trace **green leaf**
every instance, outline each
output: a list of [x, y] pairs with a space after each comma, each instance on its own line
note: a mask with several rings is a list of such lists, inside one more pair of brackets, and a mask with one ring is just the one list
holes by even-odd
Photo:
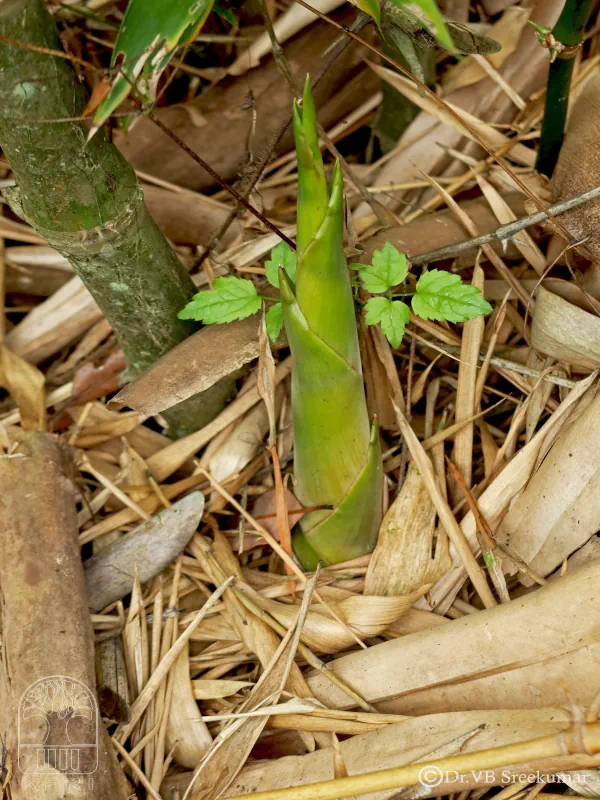
[[405, 303], [398, 301], [392, 301], [385, 297], [372, 297], [365, 305], [366, 314], [365, 321], [367, 325], [371, 325], [380, 323], [382, 331], [390, 343], [393, 348], [397, 348], [401, 343], [404, 333], [405, 327], [410, 318], [410, 309]]
[[[440, 45], [450, 52], [456, 54], [456, 48], [451, 37], [443, 17], [438, 8], [435, 0], [391, 0], [397, 7], [408, 6], [410, 11], [410, 6], [417, 7], [430, 24], [429, 31], [438, 41]], [[418, 18], [422, 15], [417, 14], [414, 15]]]
[[153, 0], [150, 7], [147, 0], [130, 0], [117, 37], [111, 61], [111, 67], [120, 66], [115, 71], [110, 90], [99, 106], [94, 117], [94, 124], [90, 136], [101, 126], [135, 87], [135, 93], [147, 104], [154, 102], [159, 77], [173, 56], [178, 46], [193, 40], [204, 23], [212, 8], [214, 0]]
[[178, 315], [179, 319], [193, 319], [207, 324], [231, 322], [235, 320], [241, 320], [255, 313], [260, 309], [261, 301], [251, 281], [233, 276], [216, 278], [213, 284], [213, 289], [197, 293]]
[[284, 268], [293, 283], [295, 282], [296, 274], [296, 254], [283, 240], [272, 249], [270, 260], [265, 262], [266, 277], [270, 284], [276, 288], [279, 288], [279, 282], [278, 271], [280, 266]]
[[408, 263], [405, 255], [400, 253], [390, 242], [386, 242], [383, 249], [374, 251], [372, 265], [361, 267], [360, 276], [364, 287], [369, 293], [376, 294], [385, 292], [390, 288], [402, 282], [408, 274]]
[[445, 271], [434, 269], [423, 274], [419, 279], [416, 285], [416, 293], [412, 299], [412, 308], [415, 314], [424, 319], [443, 320], [453, 322], [462, 322], [483, 315], [491, 313], [492, 308], [482, 295], [478, 288], [467, 284], [463, 284], [461, 276]]
[[265, 317], [267, 333], [272, 342], [275, 343], [280, 333], [283, 326], [283, 310], [282, 303], [278, 302], [271, 307], [267, 312]]
[[380, 25], [381, 10], [380, 7], [379, 0], [350, 0], [351, 3], [367, 14], [373, 19], [374, 19], [378, 26]]

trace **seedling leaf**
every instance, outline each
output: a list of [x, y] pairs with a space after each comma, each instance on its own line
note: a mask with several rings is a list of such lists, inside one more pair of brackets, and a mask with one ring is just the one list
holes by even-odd
[[481, 294], [480, 290], [476, 287], [463, 283], [460, 276], [444, 271], [434, 269], [423, 274], [419, 279], [416, 285], [416, 293], [412, 299], [412, 311], [423, 319], [442, 320], [453, 322], [462, 322], [483, 315], [491, 313], [492, 308]]
[[408, 273], [408, 264], [406, 256], [398, 251], [390, 242], [386, 242], [382, 250], [374, 250], [372, 265], [364, 266], [360, 269], [360, 277], [365, 290], [373, 294], [377, 294], [385, 292], [392, 287], [397, 285], [405, 279]]
[[271, 307], [267, 312], [265, 317], [267, 333], [270, 339], [273, 343], [277, 340], [283, 326], [283, 310], [282, 303], [278, 302]]
[[366, 324], [371, 325], [379, 323], [384, 334], [393, 348], [397, 348], [401, 343], [404, 333], [405, 327], [410, 318], [410, 309], [406, 304], [400, 301], [392, 301], [385, 297], [374, 297], [369, 299], [365, 306], [366, 314], [365, 320]]
[[230, 276], [218, 278], [214, 281], [212, 290], [200, 291], [192, 299], [178, 314], [179, 319], [193, 319], [207, 324], [231, 322], [235, 320], [241, 320], [255, 313], [260, 309], [261, 301], [254, 286], [249, 280]]
[[273, 248], [271, 252], [271, 259], [265, 262], [265, 266], [266, 276], [270, 284], [276, 288], [279, 288], [279, 280], [278, 271], [280, 266], [284, 268], [293, 283], [295, 282], [296, 272], [296, 254], [286, 243], [282, 241]]

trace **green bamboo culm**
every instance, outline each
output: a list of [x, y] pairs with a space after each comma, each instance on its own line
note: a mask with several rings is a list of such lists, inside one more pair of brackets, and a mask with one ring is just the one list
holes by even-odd
[[[572, 50], [562, 58], [560, 54], [550, 63], [544, 113], [540, 143], [536, 165], [536, 169], [546, 176], [551, 177], [557, 162], [563, 140], [568, 107], [570, 88], [576, 52]], [[589, 17], [594, 5], [594, 0], [566, 0], [560, 16], [552, 32], [553, 37], [559, 44], [569, 48], [574, 48], [581, 43]]]
[[312, 571], [320, 560], [327, 564], [337, 563], [369, 553], [374, 547], [382, 516], [382, 461], [377, 424], [370, 425], [363, 382], [353, 296], [343, 245], [344, 202], [342, 171], [337, 163], [328, 187], [318, 142], [315, 111], [310, 84], [307, 77], [301, 109], [294, 104], [293, 124], [298, 164], [297, 248], [298, 256], [295, 286], [282, 268], [279, 277], [285, 327], [293, 358], [292, 385], [295, 491], [304, 506], [321, 506], [325, 508], [305, 514], [293, 537], [294, 551], [304, 568]]
[[[74, 119], [80, 116], [86, 104], [85, 92], [68, 61], [49, 52], [63, 50], [52, 18], [43, 0], [6, 0], [0, 8], [0, 102], [0, 144], [16, 178], [17, 187], [4, 192], [13, 209], [69, 260], [112, 326], [125, 355], [128, 377], [138, 376], [157, 359], [196, 330], [196, 324], [176, 318], [180, 308], [195, 294], [195, 287], [185, 269], [146, 209], [140, 185], [132, 168], [101, 130], [87, 143], [88, 128]], [[236, 383], [228, 377], [206, 391], [165, 412], [171, 436], [183, 435], [204, 426], [220, 411]]]

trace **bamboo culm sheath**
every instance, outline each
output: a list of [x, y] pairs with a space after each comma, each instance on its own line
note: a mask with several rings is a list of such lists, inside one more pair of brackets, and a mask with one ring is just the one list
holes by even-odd
[[343, 245], [344, 198], [342, 171], [336, 163], [329, 186], [326, 179], [318, 141], [315, 110], [309, 81], [307, 77], [301, 110], [295, 103], [293, 117], [299, 180], [297, 222], [297, 268], [295, 285], [282, 268], [279, 273], [284, 322], [293, 358], [292, 385], [292, 404], [294, 431], [294, 466], [297, 498], [306, 506], [325, 506], [323, 510], [310, 512], [304, 516], [293, 537], [294, 552], [306, 569], [314, 569], [318, 562], [338, 563], [370, 552], [374, 546], [381, 520], [383, 478], [381, 453], [377, 423], [370, 425], [363, 382], [353, 296]]

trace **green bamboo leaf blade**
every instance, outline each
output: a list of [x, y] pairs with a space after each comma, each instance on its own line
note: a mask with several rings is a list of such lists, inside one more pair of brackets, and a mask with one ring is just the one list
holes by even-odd
[[374, 424], [371, 433], [367, 458], [364, 466], [344, 498], [331, 513], [324, 517], [324, 512], [309, 512], [300, 522], [300, 530], [293, 534], [293, 547], [296, 555], [306, 570], [315, 570], [319, 559], [326, 564], [333, 564], [359, 557], [371, 551], [375, 545], [381, 521], [381, 513], [383, 484], [382, 459], [378, 431], [378, 426]]
[[284, 322], [294, 362], [292, 374], [292, 401], [294, 425], [294, 459], [297, 482], [295, 493], [303, 505], [335, 505], [343, 499], [365, 462], [369, 445], [369, 426], [362, 377], [345, 362], [341, 356], [318, 337], [309, 327], [297, 303], [289, 301], [289, 287], [281, 276]]
[[153, 101], [159, 77], [173, 56], [178, 45], [193, 39], [211, 11], [214, 0], [154, 0], [150, 14], [146, 0], [130, 0], [115, 45], [111, 62], [113, 68], [120, 60], [119, 69], [114, 78], [111, 89], [98, 108], [94, 117], [94, 130], [101, 126], [129, 94], [133, 86], [146, 102]]
[[[315, 139], [310, 130], [307, 136], [303, 117], [298, 105], [294, 102], [293, 111], [293, 128], [298, 164], [298, 182], [297, 247], [299, 254], [303, 251], [319, 229], [324, 219], [328, 204], [329, 196], [322, 158], [318, 145], [316, 154], [310, 144]], [[311, 115], [309, 109], [308, 120]]]
[[343, 250], [343, 178], [340, 168], [336, 165], [331, 186], [331, 195], [324, 220], [315, 235], [300, 256], [296, 279], [296, 295], [298, 303], [311, 329], [334, 350], [360, 375], [361, 371], [360, 353], [356, 328], [356, 319], [349, 272]]

